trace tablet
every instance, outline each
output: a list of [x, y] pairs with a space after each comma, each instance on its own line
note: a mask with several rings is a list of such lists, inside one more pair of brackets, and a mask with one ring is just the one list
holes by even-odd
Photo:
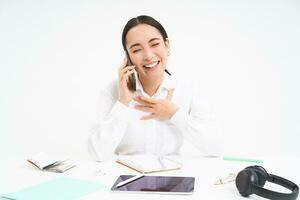
[[114, 184], [111, 189], [111, 191], [118, 192], [131, 192], [144, 193], [177, 194], [193, 194], [194, 190], [195, 178], [193, 177], [188, 177], [166, 176], [144, 176], [125, 185], [118, 187], [117, 186], [119, 183], [133, 177], [133, 175], [120, 175]]

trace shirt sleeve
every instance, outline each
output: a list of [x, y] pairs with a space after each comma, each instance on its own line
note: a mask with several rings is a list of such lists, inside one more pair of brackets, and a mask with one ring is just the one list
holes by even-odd
[[199, 91], [193, 91], [191, 98], [191, 101], [188, 112], [180, 108], [178, 110], [172, 117], [170, 120], [171, 123], [174, 124], [177, 129], [181, 132], [185, 139], [195, 146], [198, 149], [202, 152], [210, 156], [218, 156], [222, 153], [223, 149], [221, 133], [215, 120], [212, 112], [207, 102], [200, 96]]
[[99, 110], [100, 116], [97, 124], [92, 128], [88, 143], [88, 149], [91, 156], [98, 161], [103, 161], [109, 159], [113, 156], [115, 150], [121, 141], [125, 133], [127, 126], [127, 122], [128, 118], [131, 113], [130, 108], [121, 103], [117, 99], [112, 96], [110, 91], [102, 91], [101, 93]]

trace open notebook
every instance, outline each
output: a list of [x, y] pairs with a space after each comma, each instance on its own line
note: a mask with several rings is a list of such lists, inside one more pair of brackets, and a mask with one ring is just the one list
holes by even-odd
[[41, 152], [27, 159], [28, 162], [36, 167], [41, 170], [43, 170], [60, 173], [64, 172], [76, 166], [76, 165], [71, 162], [67, 159], [60, 158]]
[[152, 155], [127, 155], [125, 156], [119, 156], [116, 161], [117, 162], [128, 167], [141, 173], [149, 173], [165, 171], [180, 169], [183, 165], [177, 161], [174, 160], [167, 157], [158, 156]]

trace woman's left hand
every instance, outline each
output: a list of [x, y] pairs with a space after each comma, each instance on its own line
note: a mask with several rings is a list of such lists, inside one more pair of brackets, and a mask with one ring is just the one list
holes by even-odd
[[157, 99], [145, 97], [135, 97], [134, 100], [142, 104], [140, 105], [136, 105], [135, 108], [142, 111], [150, 113], [150, 115], [142, 117], [141, 120], [154, 119], [164, 120], [168, 120], [177, 112], [178, 108], [178, 107], [171, 102], [172, 97], [174, 90], [175, 89], [172, 89], [168, 91], [167, 98], [165, 99]]

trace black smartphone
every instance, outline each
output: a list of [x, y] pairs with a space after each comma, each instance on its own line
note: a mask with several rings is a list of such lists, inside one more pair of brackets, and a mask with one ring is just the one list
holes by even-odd
[[[130, 81], [132, 90], [135, 91], [136, 91], [136, 77], [135, 73], [132, 73], [130, 76]], [[127, 62], [127, 66], [131, 66], [133, 65], [128, 54], [128, 52], [126, 52]]]

